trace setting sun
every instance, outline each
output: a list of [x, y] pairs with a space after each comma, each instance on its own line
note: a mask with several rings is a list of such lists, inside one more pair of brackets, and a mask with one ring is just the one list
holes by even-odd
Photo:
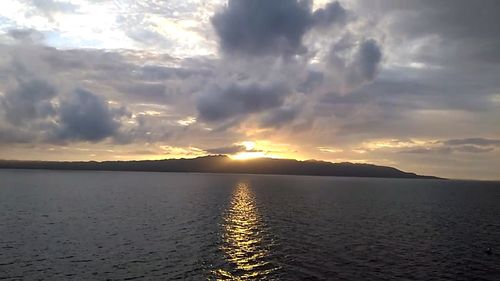
[[263, 152], [257, 151], [259, 152], [241, 152], [234, 155], [232, 155], [229, 157], [235, 160], [245, 160], [258, 158], [269, 157]]
[[246, 150], [253, 150], [255, 147], [255, 142], [251, 141], [245, 141], [240, 144], [244, 146]]

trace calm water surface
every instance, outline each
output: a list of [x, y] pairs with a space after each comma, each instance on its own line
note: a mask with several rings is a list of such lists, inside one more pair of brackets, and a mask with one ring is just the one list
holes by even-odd
[[500, 280], [500, 184], [491, 182], [385, 179], [334, 178], [324, 177], [112, 172], [0, 171], [0, 280], [252, 280]]

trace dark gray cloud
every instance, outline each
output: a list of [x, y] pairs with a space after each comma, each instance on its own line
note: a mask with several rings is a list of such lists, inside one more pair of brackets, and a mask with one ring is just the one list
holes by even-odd
[[81, 89], [76, 89], [69, 99], [62, 101], [60, 107], [60, 127], [58, 131], [57, 137], [64, 140], [80, 140], [93, 142], [102, 140], [115, 134], [120, 126], [120, 123], [115, 120], [115, 114], [108, 106], [105, 101], [98, 96], [88, 91]]
[[339, 40], [332, 42], [326, 56], [326, 72], [330, 79], [326, 80], [327, 84], [331, 80], [329, 90], [334, 93], [349, 94], [370, 82], [374, 81], [381, 67], [383, 56], [382, 50], [380, 45], [375, 39], [363, 39], [356, 36], [342, 36]]
[[[380, 49], [384, 50], [383, 59], [387, 66], [358, 68], [365, 70], [356, 72], [366, 74], [375, 73], [373, 82], [356, 89], [348, 95], [338, 97], [332, 94], [325, 98], [331, 100], [322, 104], [321, 100], [315, 107], [322, 108], [317, 114], [329, 114], [337, 117], [336, 124], [343, 129], [338, 132], [347, 135], [352, 134], [383, 138], [388, 135], [402, 137], [420, 136], [446, 138], [446, 132], [453, 131], [468, 135], [496, 135], [483, 120], [498, 118], [498, 89], [497, 77], [500, 69], [495, 58], [499, 45], [500, 21], [496, 13], [500, 5], [499, 1], [439, 1], [386, 0], [382, 1], [358, 1], [358, 6], [352, 6], [361, 20], [366, 19], [369, 24], [375, 26], [373, 35], [364, 35], [377, 39]], [[474, 114], [474, 125], [466, 125], [462, 122], [454, 122], [447, 126], [447, 131], [441, 128], [451, 121], [442, 119], [438, 116], [460, 116], [464, 114]], [[339, 46], [332, 46], [333, 53], [339, 58], [341, 53], [352, 46], [353, 40], [341, 40]], [[341, 59], [340, 66], [348, 68], [348, 64]], [[364, 75], [354, 75], [359, 78]]]
[[230, 53], [242, 53], [256, 55], [273, 53], [288, 54], [298, 53], [303, 52], [302, 37], [309, 28], [311, 24], [311, 12], [310, 1], [281, 0], [273, 1], [262, 0], [248, 1], [244, 1], [230, 0], [227, 7], [221, 12], [217, 14], [213, 17], [212, 22], [219, 37], [222, 49]]
[[230, 0], [227, 6], [212, 18], [212, 23], [219, 38], [222, 50], [230, 54], [263, 55], [275, 54], [282, 55], [289, 55], [303, 53], [307, 50], [302, 43], [302, 38], [307, 31], [316, 25], [321, 26], [326, 26], [336, 22], [340, 23], [346, 21], [346, 11], [338, 2], [330, 3], [324, 8], [313, 13], [311, 7], [311, 1], [305, 0], [277, 0], [273, 1], [263, 0], [244, 1]]
[[328, 26], [333, 23], [337, 23], [341, 24], [346, 22], [348, 19], [348, 12], [339, 2], [335, 1], [336, 2], [331, 2], [327, 4], [325, 8], [319, 9], [313, 13], [313, 18], [314, 24], [318, 26]]
[[360, 75], [367, 80], [372, 80], [375, 76], [378, 66], [382, 58], [382, 53], [378, 44], [375, 40], [371, 39], [370, 40], [364, 41], [361, 45], [358, 52], [358, 62], [357, 60]]
[[397, 68], [392, 71], [386, 71], [385, 75], [364, 88], [354, 92], [351, 98], [364, 99], [364, 102], [373, 101], [383, 104], [389, 109], [389, 107], [405, 110], [426, 109], [455, 109], [478, 112], [494, 108], [495, 104], [491, 104], [491, 95], [495, 94], [494, 78], [487, 74], [483, 74], [475, 78], [473, 83], [469, 78], [474, 75], [473, 73], [451, 72], [444, 70], [431, 70], [397, 69]]
[[322, 72], [316, 71], [309, 71], [306, 77], [303, 82], [302, 82], [298, 85], [297, 89], [299, 92], [308, 93], [312, 92], [315, 88], [321, 85], [324, 80], [324, 75]]
[[27, 78], [29, 79], [18, 79], [14, 88], [7, 91], [5, 95], [0, 97], [0, 102], [3, 108], [6, 120], [15, 125], [20, 125], [25, 122], [29, 122], [33, 119], [44, 118], [55, 114], [55, 110], [51, 101], [56, 95], [56, 89], [51, 84], [44, 80]]
[[40, 42], [44, 39], [44, 35], [40, 32], [34, 29], [12, 29], [8, 31], [8, 34], [14, 39], [24, 43], [35, 43]]
[[371, 39], [362, 42], [359, 46], [357, 51], [356, 56], [350, 68], [348, 75], [348, 83], [351, 85], [358, 85], [368, 81], [372, 81], [375, 77], [382, 59], [382, 52], [378, 44], [375, 40]]
[[260, 126], [266, 128], [272, 128], [270, 127], [278, 128], [287, 124], [293, 121], [299, 114], [301, 108], [298, 106], [283, 106], [285, 107], [278, 108], [272, 111], [267, 113], [261, 118], [260, 122]]
[[214, 86], [208, 91], [202, 94], [198, 99], [197, 107], [201, 119], [208, 121], [221, 121], [235, 116], [259, 112], [278, 107], [282, 105], [287, 95], [290, 94], [290, 89], [285, 85], [280, 83], [261, 84], [254, 82], [248, 83], [232, 83], [226, 86]]
[[[197, 63], [196, 58], [190, 58], [183, 67], [184, 61], [172, 59], [168, 56], [132, 51], [72, 50], [61, 50], [36, 44], [23, 45], [17, 43], [13, 45], [0, 45], [0, 55], [6, 59], [0, 60], [0, 126], [1, 142], [21, 142], [44, 143], [77, 142], [83, 140], [96, 141], [104, 135], [104, 129], [97, 129], [94, 137], [89, 129], [80, 133], [70, 124], [63, 125], [62, 118], [63, 106], [76, 99], [72, 89], [83, 88], [97, 96], [104, 105], [108, 107], [115, 122], [106, 122], [97, 125], [110, 129], [112, 140], [117, 143], [129, 143], [135, 141], [144, 141], [151, 142], [164, 141], [174, 134], [193, 134], [186, 128], [179, 125], [177, 121], [196, 115], [196, 106], [192, 101], [192, 93], [200, 91], [209, 74], [207, 64]], [[154, 60], [144, 65], [144, 57], [153, 56]], [[126, 105], [127, 112], [117, 112], [121, 105]], [[201, 130], [195, 126], [191, 126], [190, 131]], [[164, 67], [165, 63], [176, 67]], [[112, 130], [116, 125], [120, 125], [117, 130]], [[109, 105], [104, 101], [114, 101]]]
[[500, 7], [500, 2], [495, 0], [470, 1], [466, 0], [443, 0], [439, 1], [427, 0], [418, 1], [408, 0], [385, 0], [383, 1], [360, 1], [359, 6], [366, 16], [375, 15], [388, 16], [387, 21], [390, 25], [383, 28], [390, 30], [390, 40], [395, 39], [395, 43], [401, 44], [424, 38], [434, 38], [432, 45], [422, 48], [422, 52], [414, 55], [417, 60], [435, 64], [464, 64], [469, 66], [472, 61], [483, 63], [500, 62], [500, 35], [498, 11]]
[[[321, 97], [315, 106], [316, 116], [327, 115], [336, 117], [336, 124], [343, 128], [341, 135], [360, 134], [383, 138], [388, 135], [399, 137], [414, 137], [418, 135], [429, 137], [447, 138], [443, 134], [443, 125], [453, 131], [468, 135], [495, 135], [488, 127], [487, 123], [478, 120], [489, 120], [490, 116], [495, 116], [499, 104], [492, 102], [494, 91], [494, 77], [486, 78], [489, 74], [450, 73], [441, 69], [437, 70], [421, 69], [396, 68], [390, 71], [384, 70], [379, 78], [347, 95], [341, 96], [333, 94]], [[462, 114], [472, 114], [478, 122], [471, 126], [463, 122], [454, 122], [449, 125], [444, 125], [452, 121], [448, 118], [439, 118], [438, 115], [444, 116], [449, 113], [457, 119]], [[480, 77], [470, 79], [476, 75]]]
[[17, 128], [10, 127], [4, 127], [0, 126], [0, 145], [3, 144], [28, 144], [33, 143], [35, 137], [32, 131], [25, 130]]
[[[438, 1], [426, 0], [422, 1], [402, 0], [389, 0], [385, 4], [393, 7], [388, 9], [396, 9], [405, 12], [407, 16], [405, 20], [406, 24], [400, 26], [400, 28], [411, 34], [439, 34], [444, 37], [464, 39], [470, 37], [478, 39], [498, 40], [500, 33], [499, 29], [497, 28], [500, 23], [497, 12], [500, 7], [500, 3], [495, 0], [483, 0], [480, 2], [464, 0], [446, 0]], [[412, 13], [409, 11], [415, 11], [418, 13]]]

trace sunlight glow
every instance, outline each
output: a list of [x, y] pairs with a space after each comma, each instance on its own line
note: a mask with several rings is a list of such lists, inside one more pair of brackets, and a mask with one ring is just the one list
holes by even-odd
[[333, 153], [338, 153], [343, 152], [343, 149], [341, 149], [330, 147], [318, 147], [316, 148], [322, 152]]
[[241, 145], [245, 146], [245, 149], [248, 150], [253, 150], [255, 147], [255, 143], [251, 141], [243, 141], [245, 142], [241, 142]]
[[381, 139], [377, 140], [363, 143], [362, 149], [373, 150], [383, 149], [400, 148], [407, 148], [420, 147], [424, 145], [431, 145], [436, 144], [436, 141], [430, 140], [419, 140], [415, 139], [409, 140], [387, 139]]
[[223, 228], [223, 242], [221, 249], [225, 254], [227, 263], [234, 266], [234, 270], [227, 270], [230, 268], [221, 268], [212, 272], [218, 280], [258, 280], [265, 279], [269, 274], [279, 268], [267, 261], [269, 254], [268, 246], [265, 240], [266, 236], [266, 229], [256, 204], [254, 195], [248, 183], [238, 183], [234, 190], [229, 209], [226, 212], [222, 226]]
[[176, 123], [182, 126], [188, 126], [192, 124], [196, 123], [197, 120], [196, 117], [192, 116], [188, 116], [187, 118], [176, 121], [178, 122]]
[[259, 158], [281, 158], [302, 159], [299, 154], [295, 147], [291, 146], [288, 144], [276, 143], [266, 140], [245, 140], [234, 144], [237, 145], [243, 146], [245, 151], [242, 151], [228, 156], [234, 160], [245, 160]]
[[258, 151], [256, 152], [241, 152], [234, 155], [231, 155], [230, 158], [234, 160], [246, 160], [251, 159], [268, 157], [264, 152]]

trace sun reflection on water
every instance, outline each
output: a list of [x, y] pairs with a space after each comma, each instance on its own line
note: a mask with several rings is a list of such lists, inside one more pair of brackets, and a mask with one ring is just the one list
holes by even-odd
[[225, 254], [227, 263], [232, 267], [232, 270], [226, 270], [220, 269], [215, 272], [218, 280], [249, 280], [266, 278], [272, 272], [277, 269], [267, 260], [269, 256], [269, 251], [264, 240], [265, 236], [262, 220], [255, 203], [255, 199], [251, 189], [247, 183], [239, 183], [233, 193], [232, 199], [223, 221], [223, 242], [222, 249]]

